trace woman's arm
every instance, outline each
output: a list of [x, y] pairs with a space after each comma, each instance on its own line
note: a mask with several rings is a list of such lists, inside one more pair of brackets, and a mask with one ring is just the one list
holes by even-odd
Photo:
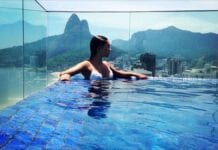
[[138, 79], [145, 79], [149, 78], [145, 75], [140, 73], [131, 72], [127, 71], [119, 70], [115, 68], [110, 64], [108, 62], [108, 64], [110, 68], [113, 72], [115, 77], [122, 78], [131, 78], [131, 76], [133, 76], [137, 78]]
[[78, 73], [82, 73], [80, 72], [87, 66], [87, 62], [85, 61], [84, 61], [80, 63], [62, 72], [60, 72], [59, 76], [59, 80], [63, 81], [66, 80], [70, 80], [70, 77]]

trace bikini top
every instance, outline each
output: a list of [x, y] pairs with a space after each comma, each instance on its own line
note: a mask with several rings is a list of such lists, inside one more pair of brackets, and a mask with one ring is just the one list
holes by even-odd
[[97, 70], [93, 70], [90, 75], [90, 80], [95, 80], [108, 79], [113, 79], [113, 73], [111, 69], [109, 69], [109, 77], [104, 78], [106, 77], [103, 78], [102, 74], [100, 74]]

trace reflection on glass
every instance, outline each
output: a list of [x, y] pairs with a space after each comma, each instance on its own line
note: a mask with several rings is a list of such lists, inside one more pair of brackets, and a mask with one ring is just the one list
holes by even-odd
[[[47, 23], [46, 13], [40, 10], [37, 11], [37, 9], [33, 10], [34, 8], [39, 8], [34, 0], [14, 0], [12, 1], [2, 1], [0, 5], [0, 66], [0, 109], [13, 104], [22, 99], [29, 94], [45, 87], [46, 85], [46, 42], [44, 38], [46, 37], [46, 21]], [[22, 8], [22, 2], [24, 2], [24, 15]], [[32, 10], [26, 10], [31, 8]], [[23, 47], [23, 43], [25, 44]]]
[[22, 42], [23, 44], [22, 37], [22, 9], [20, 9], [22, 5], [20, 1], [17, 0], [13, 1], [4, 1], [0, 3], [0, 59], [0, 84], [1, 82], [0, 89], [0, 109], [2, 109], [10, 105], [15, 104], [15, 103], [23, 98], [23, 68], [22, 61], [23, 63], [22, 48]]
[[[47, 78], [46, 73], [46, 39], [47, 35], [46, 34], [46, 30], [47, 20], [46, 13], [41, 11], [25, 10], [24, 11], [24, 23], [25, 21], [24, 28], [24, 97], [45, 87], [47, 82], [46, 83]], [[38, 22], [34, 20], [36, 20], [41, 20]]]

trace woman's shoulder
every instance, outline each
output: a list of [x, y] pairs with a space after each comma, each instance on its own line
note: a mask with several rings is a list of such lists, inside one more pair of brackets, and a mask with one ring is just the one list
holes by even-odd
[[102, 62], [108, 66], [111, 66], [111, 63], [107, 62], [108, 61], [104, 61]]
[[90, 64], [91, 63], [87, 60], [85, 60], [79, 63], [80, 64], [83, 66], [89, 66]]
[[89, 60], [85, 60], [80, 63], [86, 64], [89, 64], [91, 62]]
[[85, 60], [81, 62], [83, 64], [84, 68], [89, 69], [87, 70], [92, 70], [89, 68], [92, 68], [92, 65], [90, 61], [89, 60]]
[[79, 69], [79, 70], [83, 70], [89, 68], [90, 66], [90, 62], [86, 60], [85, 60], [81, 62], [80, 62], [73, 67], [75, 67]]
[[115, 68], [113, 64], [109, 62], [105, 61], [102, 62], [111, 69], [114, 70]]

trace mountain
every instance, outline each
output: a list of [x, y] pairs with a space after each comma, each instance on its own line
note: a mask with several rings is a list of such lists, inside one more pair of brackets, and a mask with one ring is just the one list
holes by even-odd
[[[85, 59], [89, 58], [89, 43], [92, 36], [90, 32], [88, 22], [85, 20], [80, 20], [76, 14], [72, 14], [66, 23], [65, 29], [63, 33], [59, 35], [51, 36], [42, 38], [34, 42], [28, 43], [28, 36], [26, 35], [24, 47], [20, 46], [16, 46], [8, 48], [0, 49], [0, 66], [4, 67], [13, 66], [21, 67], [23, 64], [27, 66], [36, 62], [36, 57], [38, 62], [38, 68], [47, 65], [48, 70], [53, 70], [55, 71], [72, 66], [74, 64]], [[217, 63], [218, 54], [218, 45], [216, 44], [218, 40], [218, 34], [212, 33], [197, 33], [179, 29], [173, 26], [172, 26], [159, 30], [151, 30], [151, 29], [134, 33], [128, 41], [123, 40], [121, 39], [112, 41], [112, 50], [111, 54], [109, 58], [111, 60], [126, 53], [133, 55], [144, 53], [145, 51], [153, 53], [157, 55], [157, 57], [169, 57], [173, 56], [178, 55], [186, 59], [197, 59], [203, 57], [201, 60], [209, 61], [212, 60]], [[11, 34], [11, 40], [18, 37], [20, 38], [19, 34], [11, 29], [12, 33]], [[26, 30], [34, 35], [41, 31], [34, 32]], [[27, 28], [27, 24], [24, 26]], [[19, 43], [22, 45], [22, 42]]]
[[[69, 19], [66, 24], [64, 32], [62, 35], [54, 36], [50, 37], [46, 39], [47, 47], [48, 51], [47, 55], [49, 59], [48, 62], [48, 68], [53, 69], [60, 65], [60, 64], [64, 64], [66, 68], [66, 66], [73, 66], [71, 65], [81, 61], [89, 58], [90, 53], [89, 49], [89, 44], [91, 39], [93, 35], [91, 35], [89, 28], [88, 22], [85, 20], [80, 20], [76, 14], [73, 14]], [[113, 51], [112, 51], [110, 56], [109, 59], [112, 60], [121, 55], [125, 53], [121, 50], [117, 48], [112, 46]]]
[[[0, 49], [9, 47], [13, 46], [17, 46], [22, 44], [23, 33], [22, 26], [22, 21], [17, 21], [17, 22], [9, 24], [6, 24], [0, 25], [0, 34], [1, 32], [0, 41]], [[24, 22], [24, 29], [25, 27], [24, 33], [25, 43], [29, 43], [41, 39], [46, 36], [46, 29], [44, 26], [38, 25], [33, 25], [27, 22]]]
[[81, 20], [81, 22], [76, 14], [73, 14], [69, 19], [66, 24], [64, 32], [62, 35], [54, 36], [47, 38], [48, 48], [48, 57], [51, 57], [59, 55], [69, 50], [85, 50], [89, 49], [89, 42], [92, 36], [89, 30], [88, 22], [85, 20]]
[[149, 52], [156, 54], [157, 56], [164, 57], [168, 57], [178, 55], [185, 58], [189, 59], [196, 58], [207, 55], [217, 55], [218, 49], [218, 43], [217, 45], [218, 38], [218, 34], [212, 33], [197, 33], [179, 29], [173, 26], [169, 26], [169, 27], [159, 30], [151, 30], [151, 29], [134, 33], [128, 41], [122, 40], [116, 40], [112, 41], [112, 45], [113, 45], [128, 52], [133, 54], [142, 53], [146, 51]]
[[[48, 69], [55, 70], [60, 69], [58, 70], [63, 70], [63, 67], [66, 68], [71, 66], [76, 63], [85, 59], [89, 58], [89, 43], [92, 36], [89, 30], [88, 22], [85, 20], [80, 20], [76, 14], [72, 14], [68, 20], [65, 27], [64, 33], [60, 35], [57, 35], [44, 38], [35, 42], [24, 44], [24, 64], [29, 64], [33, 55], [39, 57], [39, 62], [42, 64], [38, 67], [43, 66], [47, 63], [47, 65]], [[22, 46], [17, 46], [13, 47], [0, 50], [0, 64], [3, 66], [9, 66], [7, 65], [16, 66], [21, 66], [23, 60], [22, 55]], [[110, 59], [114, 59], [114, 58], [123, 54], [124, 52], [117, 48], [113, 47], [113, 50]], [[46, 62], [45, 58], [47, 58], [47, 62]]]

